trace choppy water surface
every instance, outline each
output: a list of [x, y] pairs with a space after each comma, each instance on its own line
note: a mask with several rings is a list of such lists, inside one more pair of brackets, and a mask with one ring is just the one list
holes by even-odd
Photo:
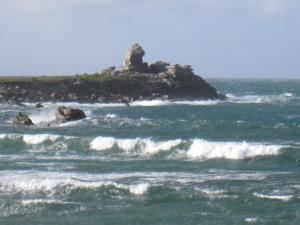
[[[29, 104], [25, 107], [8, 105], [1, 105], [0, 118], [0, 224], [20, 224], [24, 225], [45, 224], [162, 224], [170, 225], [197, 224], [300, 224], [300, 81], [266, 81], [212, 80], [211, 83], [228, 96], [227, 101], [200, 101], [186, 102], [142, 101], [133, 103], [130, 108], [120, 104], [80, 104], [72, 103], [64, 104], [83, 109], [88, 117], [80, 121], [48, 126], [55, 118], [55, 110], [58, 104], [46, 103], [44, 108], [38, 109]], [[13, 126], [9, 120], [19, 111], [28, 112], [36, 126], [26, 128]]]

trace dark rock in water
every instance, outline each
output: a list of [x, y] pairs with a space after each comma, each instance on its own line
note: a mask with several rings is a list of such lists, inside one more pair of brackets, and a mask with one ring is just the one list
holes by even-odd
[[62, 107], [58, 107], [56, 114], [56, 118], [59, 122], [63, 122], [72, 121], [78, 120], [86, 118], [85, 112], [79, 109], [75, 109], [67, 107], [61, 106]]
[[43, 108], [43, 107], [42, 103], [38, 103], [34, 106], [37, 108]]
[[145, 54], [145, 52], [143, 48], [138, 44], [134, 44], [128, 52], [125, 58], [124, 64], [123, 71], [130, 71], [146, 73], [148, 70], [148, 64], [143, 62], [143, 57]]
[[12, 119], [13, 124], [23, 125], [27, 126], [34, 125], [31, 119], [24, 113], [18, 113], [16, 117]]

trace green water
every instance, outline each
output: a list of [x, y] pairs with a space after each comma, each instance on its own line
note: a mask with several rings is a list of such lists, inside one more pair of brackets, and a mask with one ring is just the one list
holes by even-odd
[[[59, 125], [51, 124], [55, 117], [55, 110], [58, 104], [45, 103], [43, 109], [37, 109], [32, 105], [21, 106], [1, 105], [0, 116], [0, 224], [23, 225], [48, 224], [129, 224], [161, 225], [204, 224], [300, 224], [300, 81], [250, 80], [210, 80], [209, 82], [228, 96], [228, 100], [224, 101], [165, 102], [161, 101], [135, 102], [130, 108], [120, 104], [66, 104], [85, 110], [88, 119]], [[32, 127], [17, 127], [11, 124], [10, 120], [19, 110], [28, 113], [36, 125]]]

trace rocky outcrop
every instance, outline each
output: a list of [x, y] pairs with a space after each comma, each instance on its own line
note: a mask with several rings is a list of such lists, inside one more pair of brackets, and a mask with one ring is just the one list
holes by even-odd
[[171, 76], [174, 77], [191, 76], [196, 75], [193, 72], [193, 70], [191, 66], [189, 65], [182, 66], [178, 64], [174, 64], [176, 65], [171, 65], [168, 69], [166, 73]]
[[21, 112], [17, 114], [15, 118], [12, 119], [13, 124], [20, 125], [28, 126], [33, 125], [33, 123], [31, 119], [24, 113], [21, 113]]
[[147, 73], [148, 71], [148, 64], [143, 62], [143, 57], [145, 54], [145, 52], [143, 48], [138, 44], [134, 44], [129, 50], [125, 58], [124, 64], [123, 71], [131, 71], [136, 72]]
[[167, 72], [170, 65], [171, 64], [166, 62], [160, 61], [158, 61], [154, 63], [149, 65], [148, 72], [150, 73], [157, 74]]
[[58, 122], [65, 122], [78, 120], [86, 118], [85, 112], [79, 109], [75, 109], [67, 107], [61, 106], [62, 107], [58, 107], [56, 114], [56, 118]]
[[[129, 50], [125, 58], [124, 65], [121, 69], [110, 67], [100, 73], [69, 76], [45, 77], [30, 77], [8, 78], [0, 80], [0, 103], [18, 104], [20, 105], [24, 102], [73, 102], [108, 103], [112, 102], [129, 104], [131, 101], [140, 100], [166, 99], [171, 100], [222, 99], [227, 98], [223, 95], [218, 93], [216, 89], [209, 84], [200, 76], [195, 74], [192, 67], [188, 65], [183, 66], [178, 64], [172, 65], [166, 62], [160, 61], [148, 65], [143, 59], [145, 51], [139, 44], [135, 44]], [[130, 100], [123, 100], [127, 98]]]

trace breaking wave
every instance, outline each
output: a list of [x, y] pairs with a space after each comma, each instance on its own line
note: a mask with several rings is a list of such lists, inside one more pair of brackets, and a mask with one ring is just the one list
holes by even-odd
[[51, 134], [0, 134], [0, 141], [2, 140], [17, 141], [21, 140], [25, 143], [31, 145], [36, 145], [41, 144], [47, 142], [55, 142], [59, 140], [67, 140], [75, 138], [76, 137], [59, 135]]
[[205, 159], [222, 158], [235, 160], [239, 160], [259, 156], [274, 155], [278, 155], [283, 146], [277, 145], [269, 145], [256, 143], [240, 142], [210, 142], [205, 140], [197, 139], [193, 141], [193, 142], [190, 148], [187, 153], [187, 157], [193, 159]]
[[[219, 158], [238, 160], [260, 156], [276, 155], [280, 154], [280, 150], [285, 146], [277, 145], [271, 145], [259, 143], [237, 142], [213, 142], [200, 139], [188, 140], [183, 140], [179, 139], [164, 141], [154, 141], [149, 138], [147, 139], [118, 139], [111, 137], [97, 137], [90, 143], [90, 148], [94, 150], [107, 150], [111, 149], [115, 146], [124, 151], [128, 152], [133, 150], [140, 149], [142, 154], [149, 154], [151, 155], [156, 154], [161, 151], [169, 151], [176, 148], [179, 156], [183, 156], [183, 152], [190, 159], [202, 159], [200, 160]], [[182, 144], [190, 145], [187, 151], [177, 148]]]
[[176, 105], [213, 105], [217, 104], [221, 101], [217, 100], [203, 100], [185, 101], [176, 101], [158, 100], [144, 100], [142, 101], [136, 101], [132, 103], [130, 103], [130, 106], [159, 106]]
[[[148, 182], [139, 181], [132, 184], [127, 184], [119, 182], [118, 179], [125, 178], [131, 175], [129, 174], [120, 174], [112, 175], [114, 174], [102, 175], [88, 175], [72, 173], [68, 174], [69, 173], [41, 172], [33, 172], [27, 171], [23, 172], [7, 171], [7, 174], [1, 173], [0, 174], [1, 179], [0, 184], [0, 192], [8, 194], [11, 193], [24, 193], [28, 194], [43, 193], [51, 196], [62, 192], [69, 195], [72, 191], [80, 189], [94, 190], [104, 188], [118, 189], [126, 191], [131, 194], [136, 195], [142, 195], [146, 194], [151, 186]], [[28, 200], [24, 203], [39, 203], [41, 200], [35, 201]]]
[[293, 100], [294, 100], [297, 98], [294, 94], [290, 93], [282, 93], [284, 94], [274, 95], [251, 95], [237, 96], [233, 94], [226, 94], [226, 95], [228, 99], [227, 101], [231, 103], [251, 104], [255, 103], [259, 104], [266, 103], [274, 103], [287, 102]]
[[225, 180], [263, 180], [273, 174], [271, 173], [255, 173], [251, 172], [247, 173], [236, 173], [232, 171], [208, 171], [204, 173], [167, 172], [143, 172], [121, 173], [103, 173], [99, 174], [68, 172], [34, 171], [20, 171], [9, 170], [0, 172], [0, 193], [5, 195], [18, 194], [24, 194], [28, 195], [43, 194], [47, 196], [64, 195], [68, 195], [77, 190], [82, 190], [95, 191], [103, 189], [110, 189], [124, 191], [127, 193], [134, 195], [145, 195], [153, 188], [162, 187], [171, 183], [173, 187], [183, 187], [189, 184], [195, 185], [195, 192], [212, 197], [216, 196], [220, 196], [225, 192], [222, 190], [198, 189], [196, 184], [201, 184], [206, 181]]
[[43, 134], [38, 134], [36, 135], [24, 135], [23, 137], [23, 141], [28, 144], [40, 144], [44, 142], [49, 141], [53, 142], [57, 141], [60, 137], [59, 135]]
[[149, 138], [145, 139], [135, 138], [137, 139], [118, 139], [111, 137], [97, 137], [91, 142], [90, 147], [91, 149], [96, 150], [105, 150], [113, 148], [115, 146], [123, 150], [128, 152], [137, 148], [141, 149], [143, 153], [150, 154], [155, 154], [159, 152], [160, 151], [167, 151], [179, 145], [182, 141], [181, 139], [166, 141], [159, 141], [155, 142]]
[[[155, 140], [151, 138], [136, 138], [132, 139], [108, 137], [99, 136], [93, 139], [88, 137], [82, 138], [78, 138], [81, 144], [86, 144], [91, 150], [100, 151], [106, 151], [114, 149], [118, 149], [127, 153], [132, 153], [141, 156], [154, 155], [162, 152], [166, 152], [174, 157], [183, 159], [185, 158], [195, 160], [204, 160], [221, 158], [223, 159], [240, 160], [262, 156], [280, 155], [282, 149], [289, 146], [284, 145], [280, 145], [260, 143], [242, 142], [219, 142], [200, 139], [189, 139], [185, 140], [181, 139], [165, 140]], [[37, 145], [45, 143], [57, 143], [55, 142], [65, 143], [71, 139], [77, 143], [76, 137], [52, 134], [0, 134], [0, 140], [17, 141], [21, 141], [29, 145]]]
[[55, 116], [55, 110], [49, 109], [43, 109], [43, 110], [30, 114], [29, 117], [32, 121], [35, 124], [48, 123], [54, 121], [55, 121], [56, 117]]

